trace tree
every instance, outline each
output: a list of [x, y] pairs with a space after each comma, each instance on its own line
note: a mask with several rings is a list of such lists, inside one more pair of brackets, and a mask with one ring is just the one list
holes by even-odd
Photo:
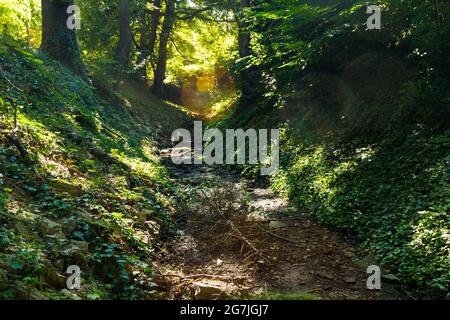
[[154, 52], [156, 44], [157, 36], [157, 31], [160, 23], [161, 11], [161, 0], [154, 0], [152, 4], [152, 9], [150, 15], [150, 21], [148, 25], [147, 20], [147, 11], [144, 15], [141, 28], [141, 34], [140, 43], [141, 55], [140, 55], [137, 63], [141, 68], [141, 75], [146, 76], [147, 65], [149, 56], [153, 63], [154, 57]]
[[85, 72], [77, 42], [75, 30], [68, 28], [67, 23], [68, 15], [67, 10], [69, 6], [73, 5], [74, 1], [72, 0], [42, 0], [42, 35], [41, 50], [50, 57], [59, 61], [60, 61], [70, 69], [85, 78]]
[[250, 55], [250, 43], [251, 39], [250, 37], [250, 33], [248, 29], [248, 24], [245, 17], [245, 10], [250, 7], [250, 0], [240, 0], [239, 7], [240, 11], [237, 15], [238, 33], [238, 41], [239, 57], [242, 58], [246, 57]]
[[129, 64], [132, 44], [132, 36], [130, 26], [130, 4], [129, 0], [119, 0], [119, 28], [120, 36], [118, 44], [116, 48], [115, 56], [117, 60], [121, 66], [125, 66]]
[[[241, 69], [239, 73], [238, 82], [242, 95], [241, 102], [236, 109], [236, 114], [240, 114], [243, 110], [243, 108], [247, 108], [248, 101], [252, 101], [258, 94], [258, 90], [257, 90], [260, 77], [260, 71], [245, 67]], [[250, 0], [240, 0], [238, 10], [235, 14], [238, 28], [238, 44], [239, 58], [244, 59], [251, 55], [251, 36], [248, 23], [247, 21], [246, 12], [251, 6]]]
[[160, 39], [158, 56], [155, 73], [154, 74], [154, 81], [152, 89], [152, 92], [156, 95], [161, 97], [163, 93], [163, 86], [165, 78], [166, 73], [167, 61], [167, 44], [175, 22], [175, 0], [167, 0], [166, 5], [165, 16], [160, 35]]

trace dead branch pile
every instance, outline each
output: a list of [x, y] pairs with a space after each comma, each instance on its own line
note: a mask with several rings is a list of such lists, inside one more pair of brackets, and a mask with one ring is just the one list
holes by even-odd
[[197, 219], [202, 220], [203, 224], [208, 224], [209, 231], [208, 235], [214, 235], [214, 242], [221, 246], [226, 246], [233, 250], [239, 250], [246, 262], [254, 261], [265, 264], [273, 262], [266, 249], [270, 246], [268, 235], [261, 230], [262, 227], [260, 222], [249, 219], [249, 215], [251, 211], [240, 191], [232, 184], [226, 184], [223, 186], [200, 191], [199, 200], [199, 210]]

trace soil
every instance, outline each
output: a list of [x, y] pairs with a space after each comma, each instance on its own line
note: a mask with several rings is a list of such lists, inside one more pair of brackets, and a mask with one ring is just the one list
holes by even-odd
[[[218, 193], [216, 206], [198, 200], [190, 202], [187, 208], [173, 217], [176, 224], [176, 230], [163, 245], [164, 257], [158, 266], [159, 274], [157, 282], [162, 288], [166, 299], [270, 299], [276, 294], [295, 299], [404, 299], [402, 293], [393, 286], [383, 284], [383, 290], [375, 291], [367, 289], [366, 282], [369, 275], [366, 271], [365, 259], [360, 259], [361, 253], [341, 239], [341, 237], [313, 221], [311, 217], [290, 206], [286, 200], [273, 193], [270, 189], [256, 186], [253, 182], [227, 171], [220, 167], [215, 168], [199, 165], [188, 165], [174, 166], [170, 160], [170, 149], [160, 151], [164, 162], [169, 165], [172, 178], [194, 188], [205, 189], [212, 194]], [[225, 207], [232, 212], [221, 215], [213, 211], [221, 211]]]

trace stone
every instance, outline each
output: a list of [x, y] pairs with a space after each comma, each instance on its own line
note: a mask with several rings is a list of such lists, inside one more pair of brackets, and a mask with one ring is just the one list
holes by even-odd
[[87, 254], [89, 251], [89, 243], [85, 241], [83, 241], [71, 240], [70, 242], [72, 246], [80, 250], [82, 253]]
[[400, 277], [399, 279], [396, 275], [392, 274], [386, 274], [381, 276], [383, 278], [381, 279], [387, 280], [387, 281], [396, 283], [400, 282]]
[[196, 300], [210, 300], [220, 298], [218, 297], [223, 298], [224, 292], [222, 288], [219, 284], [211, 282], [194, 282], [193, 284], [195, 289], [195, 293], [194, 295]]
[[148, 222], [147, 220], [144, 224], [146, 228], [150, 233], [152, 235], [156, 237], [157, 236], [159, 236], [160, 230], [160, 226], [156, 221], [150, 220]]
[[64, 268], [64, 260], [62, 259], [57, 259], [52, 262], [54, 263], [52, 263], [56, 270], [61, 271], [59, 272], [63, 272], [65, 271]]
[[60, 224], [53, 221], [44, 217], [40, 217], [37, 222], [36, 224], [36, 228], [38, 232], [41, 236], [45, 236], [50, 234], [54, 234], [60, 231], [61, 231], [61, 226]]
[[151, 242], [152, 238], [145, 232], [138, 230], [136, 231], [135, 232], [135, 237], [144, 243], [148, 245], [152, 243]]
[[317, 274], [318, 276], [328, 280], [333, 280], [333, 276], [330, 274], [324, 271], [320, 271], [316, 272], [316, 276]]
[[77, 265], [84, 270], [88, 265], [87, 259], [88, 251], [88, 242], [72, 240], [68, 246], [60, 253], [65, 257], [66, 265]]
[[345, 251], [344, 254], [345, 256], [349, 258], [353, 258], [355, 255], [353, 252], [349, 251]]
[[17, 222], [14, 226], [14, 229], [20, 233], [22, 235], [27, 235], [31, 233], [31, 232], [30, 228], [21, 222]]
[[44, 267], [43, 272], [43, 276], [46, 282], [56, 289], [62, 289], [66, 288], [66, 277], [63, 275], [58, 273], [53, 266], [50, 261], [46, 259], [46, 260], [43, 261]]
[[95, 222], [92, 214], [84, 210], [79, 208], [74, 212], [74, 216], [76, 216], [80, 217], [83, 221], [87, 223], [92, 224]]
[[26, 286], [23, 282], [19, 281], [15, 281], [12, 286], [15, 298], [21, 300], [48, 300], [48, 298], [38, 290], [32, 287]]
[[51, 186], [57, 191], [63, 193], [68, 193], [72, 195], [73, 196], [81, 196], [83, 192], [82, 187], [79, 185], [75, 185], [62, 180], [54, 180], [50, 182]]
[[343, 281], [348, 284], [352, 284], [356, 283], [356, 279], [355, 278], [350, 276], [347, 276], [343, 278]]
[[272, 220], [271, 222], [270, 220], [269, 227], [271, 229], [275, 229], [284, 228], [288, 226], [284, 223], [280, 221]]
[[77, 229], [78, 225], [76, 219], [72, 217], [65, 219], [63, 219], [61, 223], [62, 225], [63, 231], [66, 237], [70, 237], [75, 230]]
[[147, 209], [142, 209], [136, 213], [136, 216], [139, 223], [145, 223], [145, 222], [150, 220], [154, 220], [155, 216], [155, 212], [153, 210]]

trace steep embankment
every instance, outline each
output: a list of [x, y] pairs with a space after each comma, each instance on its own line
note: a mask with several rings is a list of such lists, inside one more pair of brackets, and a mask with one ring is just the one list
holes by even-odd
[[[317, 50], [316, 63], [297, 74], [287, 92], [271, 92], [275, 86], [265, 88], [266, 96], [278, 98], [256, 100], [251, 108], [243, 108], [232, 120], [246, 127], [281, 128], [280, 169], [270, 180], [273, 189], [285, 195], [291, 202], [331, 229], [341, 231], [342, 235], [360, 245], [373, 264], [380, 265], [384, 273], [418, 291], [413, 297], [446, 297], [450, 291], [450, 220], [449, 209], [450, 191], [449, 158], [450, 144], [448, 126], [448, 108], [438, 100], [438, 88], [443, 84], [424, 86], [417, 74], [415, 65], [403, 62], [407, 59], [397, 51], [384, 48], [368, 50], [370, 43], [361, 35], [348, 32], [334, 42], [330, 40], [322, 51]], [[361, 50], [356, 46], [351, 51], [346, 45], [355, 38], [359, 39]], [[254, 168], [246, 168], [245, 172], [252, 175]], [[335, 52], [347, 52], [344, 59]], [[334, 61], [333, 66], [327, 65], [327, 61]], [[278, 101], [275, 109], [273, 100]]]
[[[123, 78], [119, 84], [106, 76], [94, 77], [95, 87], [84, 82], [59, 64], [36, 53], [24, 49], [12, 39], [0, 37], [0, 298], [62, 299], [71, 298], [148, 298], [154, 296], [154, 289], [152, 263], [155, 259], [154, 244], [169, 221], [168, 217], [175, 209], [179, 195], [156, 155], [156, 139], [163, 141], [169, 139], [172, 130], [185, 125], [188, 119], [185, 114], [161, 102], [147, 93], [145, 85]], [[70, 264], [81, 267], [82, 291], [66, 291], [67, 268]], [[17, 127], [14, 126], [14, 112], [17, 111]], [[111, 84], [115, 85], [114, 93]]]

